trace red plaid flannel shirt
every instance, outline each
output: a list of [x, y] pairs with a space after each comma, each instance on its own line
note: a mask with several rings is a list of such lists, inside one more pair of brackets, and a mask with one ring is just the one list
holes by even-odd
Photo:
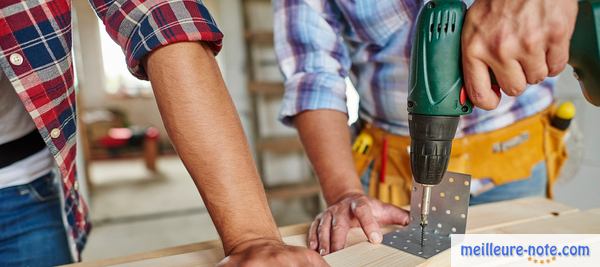
[[[13, 86], [26, 109], [31, 116], [55, 160], [60, 170], [64, 203], [64, 210], [71, 247], [76, 259], [83, 248], [90, 225], [87, 219], [87, 207], [78, 191], [75, 160], [76, 154], [76, 107], [71, 50], [71, 0], [0, 0], [0, 67]], [[199, 0], [89, 0], [98, 15], [103, 22], [109, 35], [122, 47], [130, 70], [135, 76], [144, 79], [146, 75], [139, 61], [155, 48], [179, 41], [203, 41], [208, 43], [216, 53], [220, 50], [222, 35], [203, 3]]]

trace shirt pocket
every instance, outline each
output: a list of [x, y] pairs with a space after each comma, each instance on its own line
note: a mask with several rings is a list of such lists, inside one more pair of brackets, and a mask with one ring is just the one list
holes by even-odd
[[381, 1], [365, 0], [355, 0], [351, 1], [343, 1], [342, 8], [343, 12], [355, 35], [359, 40], [382, 46], [386, 45], [394, 34], [398, 33], [401, 27], [410, 27], [408, 12], [401, 2], [396, 0], [385, 0]]

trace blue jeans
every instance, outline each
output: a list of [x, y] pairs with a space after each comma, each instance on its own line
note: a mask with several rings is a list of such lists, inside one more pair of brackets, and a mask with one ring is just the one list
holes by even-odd
[[[546, 165], [544, 160], [533, 167], [531, 176], [522, 180], [517, 181], [498, 186], [496, 186], [490, 190], [475, 196], [471, 196], [470, 201], [470, 205], [474, 205], [520, 198], [538, 196], [545, 196], [547, 185], [547, 174]], [[372, 163], [361, 176], [361, 182], [364, 190], [368, 193], [369, 181], [372, 169]]]
[[29, 184], [16, 186], [0, 189], [0, 266], [52, 266], [73, 263], [68, 244], [66, 232], [63, 224], [59, 194], [59, 190], [54, 173], [50, 173], [37, 179]]
[[538, 196], [546, 196], [547, 182], [548, 182], [546, 166], [544, 160], [533, 167], [531, 176], [525, 179], [496, 186], [490, 190], [475, 196], [471, 196], [470, 201], [470, 205], [474, 205], [520, 198]]

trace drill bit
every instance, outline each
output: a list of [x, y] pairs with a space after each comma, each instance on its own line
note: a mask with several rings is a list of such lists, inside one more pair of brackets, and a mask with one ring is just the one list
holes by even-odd
[[428, 218], [430, 205], [431, 191], [432, 186], [430, 185], [423, 185], [423, 192], [421, 204], [421, 220], [420, 224], [421, 228], [421, 236], [420, 243], [422, 247], [423, 245], [424, 237], [425, 233], [425, 229], [428, 223]]

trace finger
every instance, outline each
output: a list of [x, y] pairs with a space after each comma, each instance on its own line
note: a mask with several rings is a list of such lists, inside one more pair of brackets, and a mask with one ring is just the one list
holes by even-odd
[[377, 222], [367, 201], [366, 198], [360, 198], [353, 201], [351, 205], [351, 209], [353, 213], [360, 223], [361, 227], [365, 234], [368, 238], [371, 243], [378, 244], [382, 242], [382, 236], [379, 225]]
[[551, 44], [546, 52], [546, 60], [548, 71], [548, 76], [556, 76], [562, 72], [565, 68], [568, 62], [569, 58], [569, 48], [570, 44], [567, 42], [563, 42], [559, 44]]
[[488, 66], [482, 61], [476, 58], [467, 55], [463, 55], [463, 69], [465, 80], [465, 86], [469, 97], [474, 105], [486, 110], [490, 110], [496, 108], [500, 102], [500, 98], [491, 90], [491, 84]]
[[408, 224], [410, 220], [410, 216], [408, 212], [405, 210], [400, 208], [393, 205], [382, 203], [382, 208], [383, 212], [382, 216], [379, 221], [382, 224], [392, 224], [403, 225], [403, 226]]
[[321, 220], [321, 215], [318, 215], [312, 223], [309, 229], [308, 234], [308, 238], [307, 240], [309, 249], [313, 250], [317, 250], [318, 244], [318, 239], [317, 241], [318, 233], [317, 235], [318, 226]]
[[548, 65], [546, 61], [546, 52], [542, 50], [535, 50], [530, 53], [524, 58], [520, 59], [519, 62], [523, 70], [528, 84], [537, 84], [543, 81], [548, 75]]
[[345, 246], [348, 232], [350, 228], [347, 216], [337, 216], [334, 214], [332, 219], [331, 242], [330, 252], [334, 252], [343, 249]]
[[522, 94], [525, 89], [527, 85], [527, 81], [522, 67], [517, 60], [512, 60], [507, 62], [500, 65], [495, 65], [491, 66], [493, 72], [500, 87], [507, 95], [512, 96], [517, 96]]
[[325, 255], [329, 253], [330, 242], [331, 220], [332, 219], [331, 212], [327, 211], [326, 211], [323, 216], [317, 228], [318, 228], [318, 245], [319, 249], [318, 251], [320, 255]]

